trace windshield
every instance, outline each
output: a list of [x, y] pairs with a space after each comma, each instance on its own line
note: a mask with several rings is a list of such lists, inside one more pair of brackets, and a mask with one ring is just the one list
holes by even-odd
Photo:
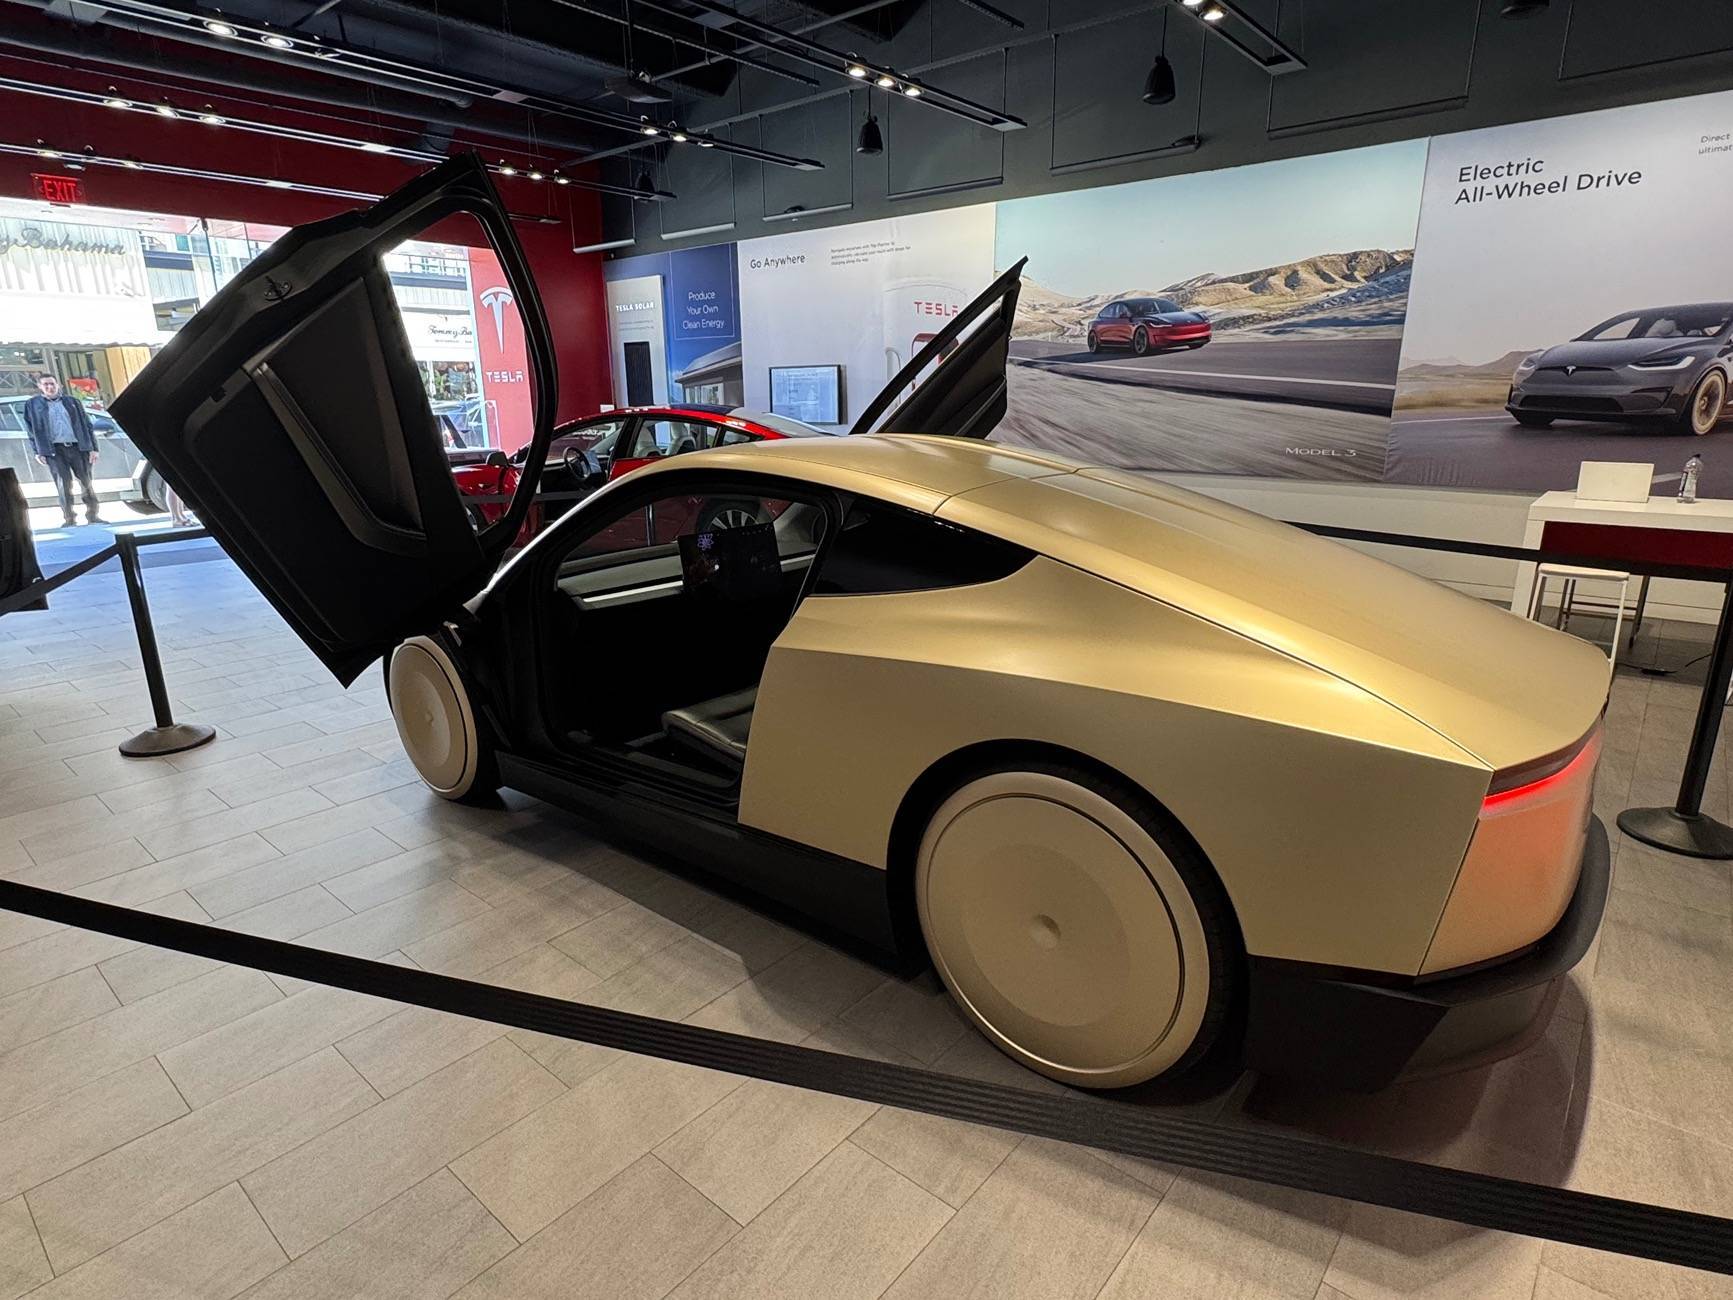
[[1580, 336], [1578, 341], [1593, 341], [1637, 339], [1713, 338], [1726, 329], [1733, 318], [1733, 304], [1713, 304], [1703, 306], [1655, 309], [1625, 314], [1602, 323]]
[[1127, 305], [1133, 315], [1147, 315], [1176, 313], [1184, 310], [1176, 302], [1163, 298], [1129, 300]]

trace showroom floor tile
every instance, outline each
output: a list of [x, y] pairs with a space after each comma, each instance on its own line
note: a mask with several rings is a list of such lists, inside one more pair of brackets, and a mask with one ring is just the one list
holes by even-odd
[[[1348, 1300], [1402, 1296], [1733, 1297], [1733, 1280], [1477, 1230], [643, 1058], [250, 971], [0, 913], [0, 1295], [554, 1297], [1280, 1296]], [[215, 745], [160, 760], [121, 760], [113, 746], [150, 722], [123, 590], [116, 575], [92, 575], [55, 597], [53, 611], [0, 620], [0, 874], [29, 883], [536, 992], [1044, 1090], [1057, 1086], [1020, 1070], [964, 1025], [930, 974], [903, 979], [596, 838], [575, 820], [517, 795], [503, 812], [448, 806], [423, 791], [399, 749], [375, 672], [340, 690], [225, 560], [149, 568], [147, 578], [176, 712], [219, 727]], [[1179, 1113], [1282, 1128], [1408, 1157], [1733, 1214], [1733, 873], [1615, 838], [1616, 887], [1600, 942], [1572, 978], [1546, 1036], [1519, 1058], [1359, 1099], [1220, 1072], [1134, 1099]], [[1595, 806], [1606, 822], [1634, 801], [1671, 803], [1696, 705], [1696, 678], [1642, 676], [1634, 666], [1687, 661], [1707, 649], [1707, 628], [1651, 625], [1615, 681]], [[1733, 798], [1724, 738], [1705, 804], [1724, 817]]]

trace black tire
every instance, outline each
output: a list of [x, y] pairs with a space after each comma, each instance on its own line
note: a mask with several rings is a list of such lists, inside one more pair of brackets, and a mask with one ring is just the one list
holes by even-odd
[[1150, 349], [1149, 338], [1144, 328], [1140, 326], [1133, 333], [1131, 344], [1133, 354], [1140, 357], [1146, 355]]
[[124, 502], [130, 510], [141, 515], [168, 514], [167, 491], [160, 474], [154, 468], [147, 465], [140, 478], [141, 498]]
[[1552, 425], [1555, 417], [1546, 416], [1530, 413], [1516, 412], [1512, 414], [1519, 425], [1526, 428], [1546, 428]]
[[1087, 341], [1087, 349], [1092, 355], [1100, 352], [1102, 346], [1098, 334], [1093, 330], [1088, 332]]
[[[1056, 778], [1102, 800], [1141, 829], [1171, 865], [1182, 884], [1203, 934], [1208, 976], [1208, 992], [1193, 1037], [1177, 1058], [1150, 1074], [1118, 1082], [1082, 1084], [1091, 1087], [1131, 1087], [1154, 1078], [1171, 1079], [1194, 1066], [1222, 1042], [1224, 1029], [1229, 1026], [1241, 999], [1245, 964], [1244, 948], [1237, 921], [1223, 885], [1197, 845], [1179, 823], [1151, 797], [1124, 780], [1071, 763], [1035, 758], [994, 764], [975, 769], [951, 786], [927, 813], [923, 840], [956, 799], [973, 786], [1003, 777], [1019, 782], [1031, 776]], [[934, 962], [966, 1017], [980, 1023], [939, 962]], [[916, 849], [915, 875], [918, 909], [922, 850]], [[1026, 1060], [1022, 1062], [1060, 1079], [1065, 1075]], [[921, 933], [931, 959], [933, 954], [924, 916]], [[1001, 1042], [996, 1044], [1016, 1059], [1024, 1059]]]
[[1712, 432], [1727, 412], [1728, 385], [1727, 378], [1719, 369], [1710, 369], [1699, 380], [1693, 389], [1689, 400], [1678, 421], [1679, 431], [1697, 436], [1704, 436]]

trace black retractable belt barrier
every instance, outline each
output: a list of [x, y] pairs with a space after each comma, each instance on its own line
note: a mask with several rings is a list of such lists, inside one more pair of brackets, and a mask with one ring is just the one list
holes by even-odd
[[249, 935], [0, 880], [0, 908], [165, 948], [559, 1037], [929, 1114], [1436, 1217], [1469, 1225], [1733, 1274], [1733, 1220], [1379, 1155], [1308, 1138], [1169, 1115], [1114, 1100], [1073, 1093], [1053, 1095], [617, 1011]]
[[131, 534], [120, 534], [116, 539], [155, 721], [155, 725], [120, 743], [120, 753], [129, 757], [151, 757], [183, 752], [209, 743], [215, 736], [214, 727], [198, 723], [177, 723], [173, 718], [155, 635], [140, 571], [138, 539]]

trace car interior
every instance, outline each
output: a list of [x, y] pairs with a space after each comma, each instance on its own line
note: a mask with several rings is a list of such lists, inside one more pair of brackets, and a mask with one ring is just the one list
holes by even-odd
[[831, 521], [824, 503], [731, 489], [710, 493], [683, 490], [634, 504], [572, 545], [558, 559], [549, 595], [547, 664], [568, 663], [574, 646], [582, 646], [583, 669], [549, 673], [544, 696], [551, 732], [577, 751], [612, 751], [650, 771], [678, 772], [716, 790], [737, 787], [743, 769], [757, 689], [769, 651], [806, 591], [815, 555]]

